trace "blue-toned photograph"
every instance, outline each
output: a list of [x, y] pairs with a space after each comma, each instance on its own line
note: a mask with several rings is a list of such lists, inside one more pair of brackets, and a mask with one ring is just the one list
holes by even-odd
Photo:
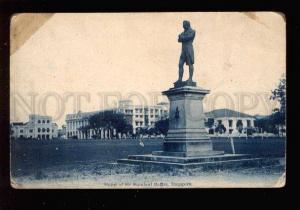
[[10, 173], [11, 187], [19, 189], [72, 189], [183, 188], [279, 188], [285, 186], [286, 178], [286, 25], [284, 14], [273, 12], [165, 12], [157, 13], [27, 13], [14, 15], [11, 20], [10, 81]]

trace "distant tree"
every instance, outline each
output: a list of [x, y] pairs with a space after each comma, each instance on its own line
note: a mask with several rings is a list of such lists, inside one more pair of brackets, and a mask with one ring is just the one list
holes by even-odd
[[98, 113], [93, 115], [89, 117], [88, 122], [89, 120], [89, 125], [90, 129], [94, 130], [95, 131], [95, 135], [93, 137], [97, 138], [98, 136], [99, 138], [101, 129], [107, 126], [105, 121], [104, 120], [104, 113], [100, 112], [102, 113]]
[[270, 98], [272, 100], [276, 100], [280, 103], [280, 107], [273, 110], [273, 114], [271, 115], [271, 119], [274, 125], [283, 125], [285, 124], [286, 106], [286, 80], [285, 75], [283, 75], [278, 84], [277, 88], [272, 91], [272, 94]]
[[278, 129], [275, 124], [274, 124], [272, 119], [272, 115], [268, 116], [264, 118], [258, 119], [255, 121], [255, 127], [259, 128], [260, 131], [264, 132], [277, 134], [278, 133]]
[[271, 120], [274, 125], [284, 125], [285, 123], [285, 113], [278, 111], [274, 110], [274, 111], [270, 117]]
[[155, 129], [160, 133], [166, 136], [169, 129], [169, 119], [167, 118], [168, 119], [163, 119], [156, 122], [155, 125]]
[[269, 122], [269, 118], [265, 117], [265, 118], [257, 119], [254, 121], [254, 125], [256, 128], [260, 128], [258, 129], [263, 132], [266, 131], [267, 131], [268, 124]]
[[156, 135], [158, 132], [156, 128], [154, 127], [150, 127], [146, 128], [146, 134], [151, 135]]
[[120, 113], [116, 113], [111, 111], [112, 112], [108, 112], [108, 114], [105, 119], [106, 122], [114, 129], [116, 129], [116, 132], [119, 133], [128, 133], [128, 132], [132, 133], [132, 126], [126, 119], [124, 114]]
[[149, 135], [149, 132], [147, 127], [137, 127], [136, 130], [136, 135], [138, 136], [143, 135], [141, 136], [148, 135]]
[[254, 133], [255, 133], [255, 129], [252, 127], [247, 127], [246, 129], [246, 133], [249, 137], [250, 136]]
[[132, 125], [126, 120], [125, 115], [121, 113], [117, 113], [113, 111], [107, 110], [109, 111], [104, 111], [91, 116], [89, 119], [89, 127], [87, 128], [93, 129], [95, 132], [97, 137], [99, 137], [100, 131], [102, 128], [110, 130], [112, 134], [113, 129], [115, 129], [117, 133], [122, 133], [120, 134], [127, 133], [132, 133]]

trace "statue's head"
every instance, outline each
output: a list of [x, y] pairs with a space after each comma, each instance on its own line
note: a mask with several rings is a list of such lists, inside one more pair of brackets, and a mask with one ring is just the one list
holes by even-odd
[[184, 20], [183, 23], [183, 28], [186, 30], [190, 28], [190, 22], [186, 20]]

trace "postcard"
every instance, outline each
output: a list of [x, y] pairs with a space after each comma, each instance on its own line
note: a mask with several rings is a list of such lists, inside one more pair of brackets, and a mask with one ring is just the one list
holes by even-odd
[[19, 189], [71, 189], [182, 188], [277, 188], [285, 186], [286, 173], [286, 26], [284, 14], [273, 12], [140, 12], [122, 13], [24, 13], [16, 14], [11, 18], [10, 57], [10, 143], [11, 187]]

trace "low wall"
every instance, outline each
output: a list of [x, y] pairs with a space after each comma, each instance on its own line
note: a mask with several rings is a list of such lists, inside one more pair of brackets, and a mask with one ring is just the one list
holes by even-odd
[[[232, 137], [233, 141], [234, 149], [236, 154], [251, 154], [257, 156], [269, 156], [284, 157], [285, 155], [286, 142], [286, 138], [282, 137], [270, 137], [262, 139], [261, 137], [251, 137], [247, 138], [243, 137], [242, 138], [236, 137]], [[213, 143], [213, 149], [216, 150], [222, 150], [226, 152], [224, 153], [230, 153], [232, 155], [233, 151], [231, 143], [231, 139], [227, 137], [211, 137], [211, 139]]]

